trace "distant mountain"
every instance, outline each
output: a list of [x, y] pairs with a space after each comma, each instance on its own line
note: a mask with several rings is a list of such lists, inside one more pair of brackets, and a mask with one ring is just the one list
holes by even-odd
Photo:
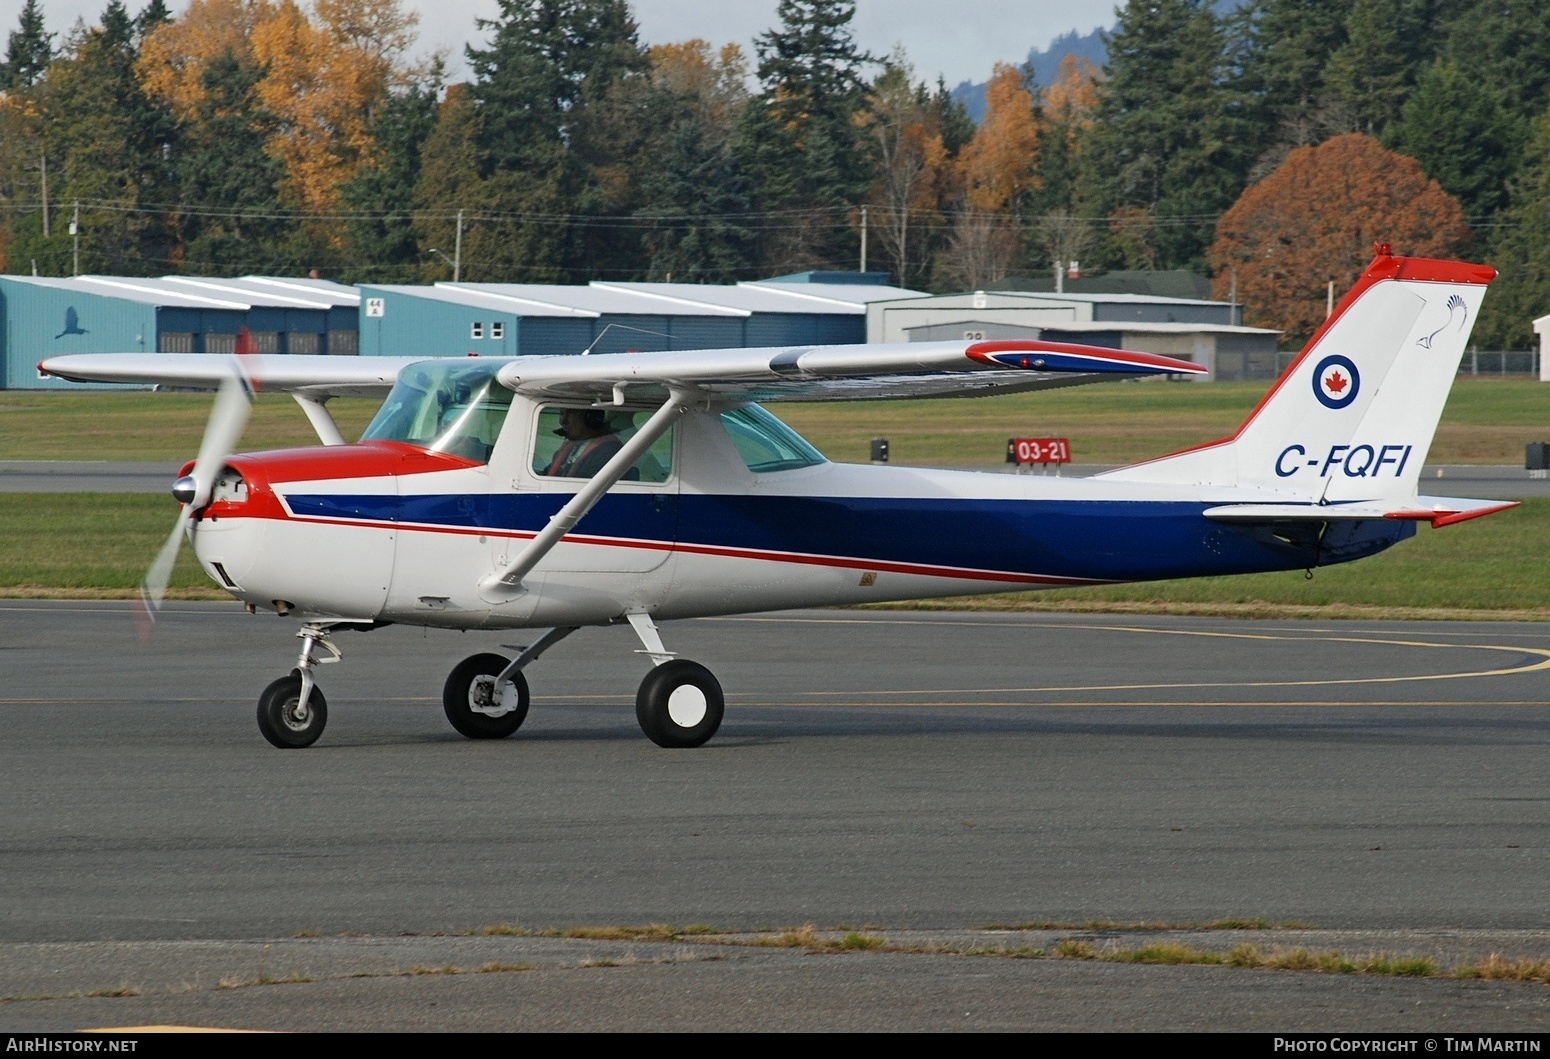
[[[1033, 71], [1034, 79], [1039, 85], [1047, 85], [1054, 79], [1061, 61], [1066, 55], [1071, 54], [1101, 67], [1106, 60], [1107, 54], [1102, 29], [1096, 29], [1086, 34], [1079, 34], [1073, 30], [1055, 38], [1046, 49], [1031, 49], [1024, 62]], [[977, 123], [984, 117], [987, 80], [979, 83], [964, 81], [952, 90], [951, 98], [963, 103], [972, 119]]]
[[[1050, 84], [1058, 71], [1061, 60], [1069, 53], [1101, 67], [1106, 62], [1107, 54], [1104, 36], [1113, 27], [1100, 27], [1086, 34], [1079, 34], [1073, 30], [1055, 38], [1047, 48], [1030, 50], [1024, 63], [1033, 70], [1035, 82], [1042, 86]], [[950, 92], [952, 99], [962, 102], [977, 125], [984, 117], [986, 82], [974, 83], [965, 80]], [[1214, 0], [1212, 7], [1218, 15], [1226, 15], [1243, 6], [1248, 0]]]

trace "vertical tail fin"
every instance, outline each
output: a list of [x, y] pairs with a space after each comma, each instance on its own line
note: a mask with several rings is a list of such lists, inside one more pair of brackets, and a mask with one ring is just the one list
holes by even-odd
[[1415, 497], [1418, 477], [1488, 283], [1497, 273], [1485, 265], [1392, 256], [1383, 250], [1235, 434], [1206, 445], [1108, 473], [1103, 477], [1119, 480], [1240, 488], [1271, 493], [1299, 503]]

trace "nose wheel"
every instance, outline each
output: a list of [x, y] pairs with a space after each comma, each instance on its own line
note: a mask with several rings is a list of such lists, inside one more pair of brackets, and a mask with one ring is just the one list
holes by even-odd
[[297, 670], [290, 675], [277, 679], [266, 688], [259, 699], [257, 711], [258, 725], [262, 734], [275, 747], [285, 749], [308, 747], [319, 738], [327, 722], [326, 702], [321, 690], [314, 686], [305, 688], [302, 676]]
[[305, 748], [313, 744], [323, 732], [327, 719], [327, 706], [322, 692], [314, 683], [312, 671], [316, 665], [340, 661], [341, 652], [329, 639], [329, 630], [342, 622], [308, 622], [297, 635], [303, 642], [296, 666], [290, 674], [271, 683], [260, 696], [257, 709], [257, 721], [261, 733], [273, 746], [283, 749]]

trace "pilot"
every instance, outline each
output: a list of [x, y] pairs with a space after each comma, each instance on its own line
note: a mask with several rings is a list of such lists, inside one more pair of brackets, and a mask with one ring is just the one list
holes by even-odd
[[602, 409], [566, 408], [560, 412], [560, 427], [554, 432], [565, 439], [543, 473], [547, 475], [578, 478], [592, 478], [623, 445]]

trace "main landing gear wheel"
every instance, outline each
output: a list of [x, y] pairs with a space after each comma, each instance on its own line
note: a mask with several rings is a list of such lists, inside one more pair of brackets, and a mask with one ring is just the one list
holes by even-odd
[[505, 738], [515, 732], [525, 720], [530, 704], [529, 686], [520, 670], [497, 688], [495, 680], [508, 664], [508, 659], [496, 654], [479, 654], [466, 659], [453, 669], [444, 686], [443, 705], [448, 720], [457, 732], [471, 739]]
[[716, 733], [723, 718], [724, 698], [719, 683], [711, 672], [701, 664], [679, 658], [656, 666], [643, 680], [637, 695], [637, 718], [644, 733], [657, 745], [667, 748], [688, 748], [702, 746]]
[[290, 675], [277, 679], [264, 690], [258, 701], [257, 718], [260, 731], [271, 744], [281, 749], [302, 748], [312, 745], [321, 735], [327, 720], [326, 701], [320, 689], [314, 685], [311, 689], [305, 709], [301, 705], [302, 677], [294, 670]]

